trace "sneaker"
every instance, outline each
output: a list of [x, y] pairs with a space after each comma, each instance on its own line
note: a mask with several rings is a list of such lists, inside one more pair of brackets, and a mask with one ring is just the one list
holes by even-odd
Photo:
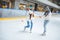
[[41, 36], [46, 36], [46, 33], [42, 33], [44, 34], [41, 34]]

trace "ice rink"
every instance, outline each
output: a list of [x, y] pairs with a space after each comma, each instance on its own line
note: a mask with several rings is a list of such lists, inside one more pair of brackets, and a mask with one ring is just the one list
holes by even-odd
[[39, 34], [42, 34], [43, 30], [43, 21], [44, 23], [43, 19], [39, 18], [35, 18], [31, 20], [33, 20], [33, 26], [32, 33], [29, 33], [29, 29], [27, 27], [26, 32], [23, 32], [24, 26], [28, 25], [26, 23], [26, 19], [25, 18], [21, 19], [13, 20], [0, 20], [0, 32], [1, 30], [0, 35], [0, 40], [60, 40], [60, 17], [52, 17], [46, 27], [47, 28], [46, 31], [47, 29], [46, 36], [42, 36]]

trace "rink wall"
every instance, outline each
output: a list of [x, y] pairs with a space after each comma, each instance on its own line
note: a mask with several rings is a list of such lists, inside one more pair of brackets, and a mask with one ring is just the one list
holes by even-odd
[[12, 17], [21, 16], [25, 16], [26, 15], [26, 11], [25, 10], [21, 10], [9, 9], [0, 9], [0, 13], [1, 17]]
[[[11, 17], [15, 17], [24, 16], [28, 16], [28, 11], [24, 10], [20, 10], [14, 9], [4, 9], [0, 8], [0, 18]], [[34, 12], [36, 16], [40, 16], [43, 15], [44, 12], [42, 12], [34, 11]]]

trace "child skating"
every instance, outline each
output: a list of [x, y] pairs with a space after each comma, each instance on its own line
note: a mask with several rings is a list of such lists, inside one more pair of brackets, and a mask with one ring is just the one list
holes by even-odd
[[33, 25], [32, 18], [33, 17], [34, 17], [33, 11], [31, 11], [28, 7], [27, 11], [28, 9], [29, 19], [28, 21], [27, 19], [27, 26], [24, 27], [24, 31], [27, 29], [25, 28], [30, 28], [30, 33], [31, 33]]

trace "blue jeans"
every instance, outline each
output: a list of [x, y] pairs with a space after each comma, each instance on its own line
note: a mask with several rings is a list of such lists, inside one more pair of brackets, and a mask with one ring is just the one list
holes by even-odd
[[33, 23], [31, 19], [29, 23], [29, 19], [27, 22], [27, 26], [25, 26], [24, 31], [25, 29], [30, 27], [30, 32], [32, 29]]
[[44, 20], [44, 32], [43, 33], [47, 32], [46, 31], [46, 26], [49, 21], [50, 20]]

